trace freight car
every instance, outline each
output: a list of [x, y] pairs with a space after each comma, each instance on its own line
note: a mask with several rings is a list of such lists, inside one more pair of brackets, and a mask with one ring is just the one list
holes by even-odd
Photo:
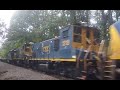
[[99, 49], [100, 45], [99, 34], [100, 36], [99, 31], [97, 28], [80, 25], [69, 25], [59, 30], [59, 36], [57, 36], [54, 38], [40, 42], [34, 43], [26, 43], [21, 47], [17, 49], [11, 50], [8, 55], [8, 57], [7, 59], [9, 63], [11, 63], [19, 65], [23, 65], [27, 67], [43, 68], [47, 70], [53, 70], [57, 72], [57, 73], [61, 73], [68, 74], [73, 77], [79, 77], [83, 75], [83, 73], [87, 67], [87, 63], [88, 64], [92, 62], [93, 71], [96, 70], [97, 70], [97, 59], [93, 56], [97, 56], [98, 54]]

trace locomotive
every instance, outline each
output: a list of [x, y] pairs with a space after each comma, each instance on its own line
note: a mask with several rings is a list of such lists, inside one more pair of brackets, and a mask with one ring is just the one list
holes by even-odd
[[[97, 69], [97, 60], [94, 56], [98, 54], [99, 49], [100, 45], [99, 35], [100, 35], [99, 31], [100, 31], [99, 29], [92, 27], [85, 26], [81, 25], [76, 25], [69, 25], [59, 30], [59, 36], [55, 36], [55, 38], [50, 39], [40, 42], [35, 43], [29, 42], [31, 43], [25, 43], [22, 47], [9, 51], [7, 58], [7, 62], [19, 65], [23, 65], [27, 67], [27, 66], [36, 67], [38, 68], [41, 67], [47, 70], [53, 70], [57, 72], [62, 73], [63, 72], [72, 76], [82, 76], [83, 73], [87, 67], [86, 65], [88, 62], [92, 62], [94, 66], [95, 69]], [[77, 75], [76, 73], [77, 70]], [[86, 64], [85, 62], [86, 60]]]
[[[40, 69], [46, 71], [53, 71], [53, 72], [62, 74], [81, 79], [92, 80], [100, 79], [101, 80], [111, 80], [120, 79], [120, 21], [117, 21], [117, 22], [113, 24], [109, 27], [109, 31], [110, 41], [106, 40], [104, 40], [100, 41], [100, 30], [94, 27], [92, 27], [81, 25], [76, 24], [74, 25], [69, 25], [59, 30], [59, 35], [54, 38], [40, 42], [35, 43], [29, 42], [31, 43], [26, 43], [22, 46], [9, 51], [7, 58], [3, 61], [13, 64], [26, 67], [30, 67]], [[108, 42], [108, 45], [105, 44]]]
[[90, 62], [93, 68], [92, 71], [97, 70], [98, 66], [98, 58], [97, 58], [100, 46], [100, 42], [99, 38], [100, 34], [100, 30], [94, 27], [90, 27], [82, 25], [78, 25], [76, 24], [74, 25], [69, 25], [59, 30], [59, 36], [55, 36], [55, 38], [50, 39], [40, 42], [35, 43], [29, 42], [31, 43], [25, 43], [23, 46], [16, 49], [10, 50], [7, 57], [7, 62], [18, 65], [29, 67], [41, 68], [48, 71], [53, 70], [57, 72], [58, 73], [62, 73], [67, 74], [74, 77], [81, 77], [85, 74], [86, 75], [85, 71], [90, 70], [86, 68], [88, 68], [88, 65]]

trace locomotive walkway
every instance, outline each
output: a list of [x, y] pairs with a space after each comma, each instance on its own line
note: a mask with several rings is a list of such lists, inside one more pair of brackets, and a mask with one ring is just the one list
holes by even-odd
[[29, 69], [24, 69], [26, 68], [19, 67], [5, 63], [0, 61], [0, 80], [61, 80], [57, 78], [52, 76], [47, 75], [41, 72], [37, 72]]

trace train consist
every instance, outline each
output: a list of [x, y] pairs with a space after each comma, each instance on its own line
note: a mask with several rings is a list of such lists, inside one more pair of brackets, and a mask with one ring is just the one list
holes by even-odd
[[[73, 76], [77, 76], [76, 75], [80, 76], [82, 75], [82, 71], [84, 71], [84, 65], [83, 63], [84, 59], [94, 62], [96, 65], [96, 60], [91, 54], [97, 55], [97, 53], [99, 49], [100, 44], [99, 41], [99, 30], [95, 28], [91, 27], [84, 26], [78, 25], [70, 25], [58, 31], [60, 31], [59, 34], [59, 36], [51, 39], [36, 43], [26, 43], [21, 47], [17, 49], [14, 49], [10, 51], [7, 57], [7, 61], [10, 63], [19, 64], [28, 66], [39, 67], [44, 67], [44, 69], [54, 70], [57, 72], [61, 73], [63, 72]], [[78, 69], [79, 74], [76, 74], [76, 69]], [[87, 57], [85, 59], [85, 57], [87, 53]], [[81, 60], [79, 63], [78, 59]], [[88, 53], [88, 48], [90, 49], [89, 51]], [[80, 54], [81, 52], [81, 56]]]
[[[110, 68], [112, 67], [108, 67], [108, 69], [105, 69], [108, 65], [109, 61], [111, 62], [113, 61], [113, 57], [115, 56], [107, 55], [110, 57], [103, 57], [102, 52], [100, 55], [101, 47], [103, 51], [104, 47], [104, 43], [100, 43], [99, 36], [99, 31], [97, 28], [80, 25], [69, 25], [59, 30], [59, 36], [57, 36], [54, 38], [40, 42], [34, 43], [25, 43], [22, 47], [9, 51], [6, 61], [13, 64], [20, 65], [28, 67], [42, 68], [42, 69], [50, 71], [54, 71], [58, 73], [63, 73], [70, 76], [79, 78], [80, 79], [93, 79], [91, 80], [98, 79], [104, 78], [102, 77], [109, 79], [111, 78], [113, 74], [110, 74], [110, 72], [113, 72], [113, 66], [111, 70]], [[112, 38], [114, 38], [115, 34], [112, 27], [112, 29], [110, 29], [110, 34], [112, 37], [111, 40], [113, 41], [110, 43], [114, 43], [115, 42]], [[104, 69], [99, 69], [102, 66], [100, 65], [104, 65]], [[118, 24], [120, 27], [120, 25], [117, 21], [117, 26], [119, 29]], [[109, 66], [113, 65], [113, 63], [110, 63]], [[111, 53], [112, 53], [114, 49], [113, 47]], [[106, 61], [108, 63], [105, 65]], [[114, 37], [113, 34], [113, 32], [114, 33]], [[120, 59], [120, 58], [116, 58], [119, 59]], [[112, 60], [107, 60], [110, 59]], [[115, 58], [114, 61], [116, 60]]]

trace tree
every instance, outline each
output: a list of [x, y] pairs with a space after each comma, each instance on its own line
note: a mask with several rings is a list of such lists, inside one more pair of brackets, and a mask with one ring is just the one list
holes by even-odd
[[4, 21], [0, 19], [0, 35], [2, 38], [3, 40], [5, 36], [5, 34], [7, 31], [6, 25]]
[[[89, 15], [87, 14], [91, 14], [89, 12], [89, 10], [18, 10], [20, 11], [16, 11], [16, 12], [11, 19], [10, 24], [10, 26], [8, 30], [6, 38], [7, 38], [4, 44], [4, 50], [6, 47], [6, 51], [9, 51], [11, 49], [20, 47], [23, 43], [28, 42], [40, 42], [44, 40], [52, 38], [59, 35], [59, 29], [60, 29], [65, 26], [70, 24], [79, 23], [82, 21], [87, 21], [88, 23]], [[87, 16], [87, 20], [86, 18]]]
[[116, 14], [115, 19], [116, 17], [116, 21], [118, 21], [118, 17], [120, 16], [120, 10], [114, 10], [115, 14]]
[[0, 19], [0, 56], [4, 56], [5, 55], [5, 51], [2, 49], [1, 45], [5, 40], [6, 35], [7, 31], [8, 30], [4, 21]]

